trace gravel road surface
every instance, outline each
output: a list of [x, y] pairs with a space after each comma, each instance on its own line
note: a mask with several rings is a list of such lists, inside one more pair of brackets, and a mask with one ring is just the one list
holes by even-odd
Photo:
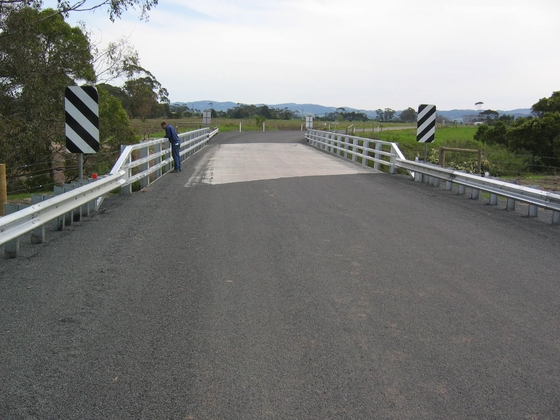
[[307, 146], [301, 132], [221, 133], [205, 149], [184, 162], [182, 173], [168, 174], [142, 192], [106, 199], [103, 210], [62, 232], [49, 232], [43, 245], [22, 244], [21, 257], [11, 260], [0, 258], [0, 419], [560, 419], [560, 228], [395, 175], [384, 174], [352, 165]]

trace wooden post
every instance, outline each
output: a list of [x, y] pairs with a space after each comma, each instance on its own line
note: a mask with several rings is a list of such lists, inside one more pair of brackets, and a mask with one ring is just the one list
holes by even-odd
[[0, 164], [0, 216], [4, 216], [4, 204], [7, 203], [7, 193], [6, 172], [6, 168], [5, 164]]

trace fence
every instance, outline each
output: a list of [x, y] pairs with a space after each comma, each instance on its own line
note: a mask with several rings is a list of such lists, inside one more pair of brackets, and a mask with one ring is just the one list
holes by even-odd
[[[144, 187], [167, 172], [171, 167], [173, 161], [167, 139], [161, 139], [122, 147], [122, 153], [109, 174], [98, 179], [89, 179], [55, 188], [54, 195], [32, 195], [32, 206], [16, 205], [5, 205], [6, 216], [0, 218], [0, 245], [4, 245], [4, 253], [7, 258], [15, 258], [19, 250], [19, 241], [22, 236], [31, 232], [31, 243], [40, 243], [44, 241], [46, 224], [55, 220], [55, 229], [60, 230], [68, 224], [78, 220], [84, 215], [89, 215], [90, 211], [98, 209], [107, 193], [120, 188], [122, 193], [132, 194], [132, 185], [137, 182]], [[180, 153], [182, 160], [200, 150], [219, 131], [215, 128], [212, 132], [207, 128], [179, 134], [181, 142]]]

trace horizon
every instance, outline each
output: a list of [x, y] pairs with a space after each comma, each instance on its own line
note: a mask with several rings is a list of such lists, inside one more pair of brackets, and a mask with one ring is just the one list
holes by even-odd
[[[235, 104], [234, 106], [238, 104], [246, 105], [261, 106], [265, 105], [271, 107], [282, 105], [309, 106], [337, 109], [338, 108], [350, 109], [359, 112], [374, 112], [378, 109], [384, 109], [389, 107], [371, 109], [357, 108], [349, 106], [331, 106], [308, 102], [303, 103], [293, 102], [271, 103], [245, 103], [233, 101], [198, 100], [192, 101], [179, 101], [171, 101], [170, 104], [189, 104], [202, 103], [211, 104]], [[436, 106], [437, 111], [445, 112], [460, 111], [465, 111], [482, 112], [485, 110], [491, 109], [500, 112], [527, 111], [531, 112], [532, 105], [524, 108], [502, 109], [497, 109], [487, 108], [483, 106], [479, 109], [473, 108], [459, 108], [443, 109], [437, 108], [437, 103]], [[397, 112], [401, 112], [409, 107], [401, 109], [393, 109]], [[418, 107], [410, 107], [417, 111]]]

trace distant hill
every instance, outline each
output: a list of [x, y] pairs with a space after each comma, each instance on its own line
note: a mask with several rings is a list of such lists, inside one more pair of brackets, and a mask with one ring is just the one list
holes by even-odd
[[[328, 113], [334, 112], [337, 108], [315, 104], [280, 103], [282, 104], [265, 104], [271, 108], [283, 109], [287, 108], [291, 111], [298, 111], [304, 115], [323, 116]], [[223, 102], [207, 100], [202, 101], [182, 102], [175, 102], [171, 105], [178, 105], [187, 106], [191, 109], [204, 110], [212, 108], [217, 111], [226, 111], [236, 106], [237, 102]], [[454, 109], [452, 110], [438, 110], [437, 114], [445, 117], [451, 120], [462, 121], [464, 116], [479, 114], [477, 113], [481, 112], [473, 109]], [[501, 114], [514, 115], [516, 118], [530, 115], [531, 109], [516, 109], [508, 111], [496, 110]], [[374, 118], [378, 116], [375, 110], [366, 110], [347, 107], [343, 107], [346, 111], [353, 112], [365, 112], [369, 118]], [[398, 116], [402, 110], [397, 110], [396, 115]], [[264, 104], [254, 104], [259, 106]]]

